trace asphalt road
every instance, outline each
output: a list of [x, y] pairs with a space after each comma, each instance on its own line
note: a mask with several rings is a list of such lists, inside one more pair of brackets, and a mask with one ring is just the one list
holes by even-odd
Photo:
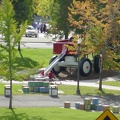
[[[81, 96], [83, 97], [76, 95], [58, 95], [58, 97], [52, 97], [48, 95], [32, 94], [28, 94], [23, 95], [13, 95], [13, 107], [52, 107], [56, 106], [59, 107], [63, 107], [65, 101], [69, 101], [71, 103], [71, 107], [75, 107], [75, 103], [78, 102], [84, 103], [84, 99], [82, 98], [91, 98], [91, 99], [96, 97], [97, 98], [98, 98], [99, 105], [100, 104], [113, 106], [115, 105], [120, 106], [120, 96]], [[9, 98], [3, 97], [5, 96], [0, 96], [0, 107], [8, 107], [9, 105]]]
[[34, 42], [36, 43], [21, 43], [21, 48], [53, 48], [53, 44], [51, 43], [40, 43]]
[[[51, 40], [55, 37], [53, 36], [49, 37], [51, 36], [47, 37], [46, 37], [44, 33], [39, 33], [37, 38], [35, 37], [27, 37], [23, 36], [21, 42], [21, 48], [53, 48], [53, 40]], [[5, 44], [2, 39], [0, 39], [0, 42], [3, 44]], [[1, 38], [1, 34], [0, 37]]]

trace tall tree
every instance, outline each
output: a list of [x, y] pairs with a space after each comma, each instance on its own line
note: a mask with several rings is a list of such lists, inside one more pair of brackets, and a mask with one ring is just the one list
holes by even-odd
[[29, 24], [30, 23], [31, 23], [33, 19], [34, 9], [34, 1], [32, 0], [12, 0], [12, 3], [15, 11], [15, 15], [14, 16], [17, 22], [18, 22], [18, 26], [19, 25], [27, 20]]
[[[14, 18], [15, 16], [15, 18], [18, 23], [17, 27], [18, 29], [18, 33], [20, 30], [20, 24], [26, 21], [27, 19], [29, 25], [31, 23], [33, 19], [34, 7], [34, 1], [32, 0], [12, 0], [12, 3], [14, 7], [15, 13]], [[20, 41], [18, 44], [18, 49], [21, 55], [20, 48]]]
[[65, 38], [68, 38], [68, 35], [70, 31], [70, 25], [68, 20], [68, 16], [69, 10], [68, 8], [72, 2], [72, 0], [53, 0], [53, 5], [51, 5], [51, 8], [50, 17], [53, 23], [55, 23], [57, 28], [58, 28], [58, 29], [63, 31], [65, 35]]
[[[0, 43], [1, 48], [0, 57], [1, 55], [2, 59], [0, 59], [1, 64], [6, 64], [7, 68], [8, 67], [6, 76], [7, 80], [10, 80], [10, 97], [9, 108], [12, 109], [12, 81], [14, 72], [13, 67], [14, 62], [16, 54], [16, 50], [15, 48], [17, 44], [21, 39], [21, 38], [23, 35], [25, 31], [25, 25], [21, 25], [20, 28], [21, 30], [18, 35], [17, 30], [17, 23], [14, 19], [14, 14], [15, 14], [12, 3], [11, 4], [10, 0], [3, 0], [1, 4], [0, 11], [0, 28], [1, 32], [4, 37], [3, 42], [4, 40], [5, 45], [1, 44]], [[6, 52], [7, 54], [4, 53]]]
[[69, 10], [68, 8], [72, 2], [72, 0], [35, 0], [36, 5], [35, 3], [36, 8], [35, 9], [37, 14], [43, 17], [43, 18], [47, 18], [47, 20], [49, 16], [50, 20], [50, 24], [51, 24], [53, 28], [57, 28], [59, 32], [60, 30], [64, 32], [65, 36], [65, 38], [68, 38], [68, 35], [70, 31], [70, 25], [68, 19], [68, 14]]
[[48, 20], [48, 19], [50, 16], [50, 6], [52, 2], [51, 0], [34, 0], [34, 4], [35, 14], [36, 14], [43, 17], [44, 20]]
[[[118, 55], [119, 50], [120, 42], [117, 38], [119, 38], [119, 29], [120, 25], [119, 20], [120, 11], [119, 10], [120, 0], [92, 0], [86, 1], [88, 0], [83, 0], [77, 1], [79, 0], [73, 0], [73, 2], [70, 8], [69, 18], [70, 24], [79, 30], [79, 31], [83, 31], [78, 33], [83, 34], [84, 38], [84, 41], [81, 43], [84, 44], [84, 47], [82, 47], [83, 54], [93, 53], [96, 54], [101, 54], [102, 60], [101, 69], [102, 72], [102, 67], [104, 69], [118, 69], [120, 68], [120, 64], [117, 63], [113, 58], [117, 59], [120, 58], [119, 53]], [[99, 89], [102, 90], [102, 73], [101, 71], [101, 76], [100, 80]]]

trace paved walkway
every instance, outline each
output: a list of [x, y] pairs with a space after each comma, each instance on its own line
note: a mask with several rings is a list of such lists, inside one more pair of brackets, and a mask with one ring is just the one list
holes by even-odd
[[[95, 79], [91, 80], [80, 80], [79, 83], [80, 86], [84, 86], [95, 87], [99, 88], [99, 79]], [[77, 85], [77, 81], [71, 80], [66, 80], [64, 81], [56, 81], [52, 83], [57, 84], [72, 85]], [[120, 81], [120, 76], [119, 75], [117, 76], [109, 77], [102, 80], [105, 81]], [[115, 90], [120, 90], [120, 87], [114, 86], [102, 85], [102, 88], [106, 89]], [[17, 81], [13, 81], [13, 83], [20, 84], [26, 84], [29, 82], [25, 81], [21, 82]], [[6, 81], [5, 81], [1, 79], [0, 81], [1, 83], [5, 83], [6, 84], [10, 82]]]
[[[97, 79], [93, 80], [83, 80], [78, 83], [80, 84], [78, 85], [83, 86], [95, 87], [99, 88], [99, 80]], [[106, 89], [115, 90], [120, 90], [120, 87], [114, 86], [102, 85], [102, 88]], [[65, 80], [67, 81], [62, 81], [61, 84], [70, 85], [77, 85], [77, 82], [75, 81], [69, 80]], [[111, 80], [114, 78], [110, 78]], [[103, 81], [105, 81], [104, 79]]]
[[[82, 96], [82, 97], [77, 95], [58, 95], [58, 97], [52, 97], [47, 95], [33, 94], [26, 95], [28, 94], [24, 95], [13, 95], [13, 105], [14, 109], [16, 107], [52, 107], [56, 106], [59, 107], [63, 107], [65, 101], [69, 101], [71, 103], [71, 107], [75, 107], [75, 103], [78, 102], [84, 103], [84, 99], [82, 98], [92, 98], [90, 99], [97, 97], [99, 101], [100, 104], [113, 106], [114, 105], [120, 106], [120, 96], [93, 96], [95, 97], [91, 96]], [[8, 107], [9, 105], [9, 98], [3, 97], [5, 96], [0, 96], [0, 107]]]

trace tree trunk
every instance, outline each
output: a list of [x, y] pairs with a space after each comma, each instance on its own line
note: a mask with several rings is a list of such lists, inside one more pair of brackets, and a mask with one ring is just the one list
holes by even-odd
[[100, 77], [99, 86], [99, 90], [102, 90], [102, 85], [103, 73], [103, 57], [105, 49], [103, 49], [102, 54], [102, 56], [100, 56], [100, 61], [99, 59], [100, 63]]
[[20, 46], [20, 42], [18, 42], [18, 51], [21, 51]]
[[[22, 59], [23, 57], [23, 56], [21, 52], [20, 41], [18, 43], [18, 51], [21, 57]], [[19, 32], [20, 32], [20, 31], [19, 30]]]
[[68, 32], [65, 32], [65, 39], [68, 39]]
[[102, 90], [102, 81], [103, 71], [101, 67], [100, 69], [100, 77], [99, 86], [99, 90]]
[[12, 57], [11, 52], [12, 54], [11, 44], [9, 42], [9, 72], [10, 86], [10, 96], [9, 105], [9, 109], [12, 109]]
[[21, 50], [20, 49], [19, 53], [22, 59], [24, 59], [23, 55], [22, 54]]
[[12, 80], [10, 80], [10, 96], [9, 105], [9, 109], [12, 109]]

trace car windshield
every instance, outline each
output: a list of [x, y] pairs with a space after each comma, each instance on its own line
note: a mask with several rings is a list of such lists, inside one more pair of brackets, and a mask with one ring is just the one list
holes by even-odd
[[29, 25], [27, 29], [30, 30], [34, 30], [34, 27], [30, 26]]

